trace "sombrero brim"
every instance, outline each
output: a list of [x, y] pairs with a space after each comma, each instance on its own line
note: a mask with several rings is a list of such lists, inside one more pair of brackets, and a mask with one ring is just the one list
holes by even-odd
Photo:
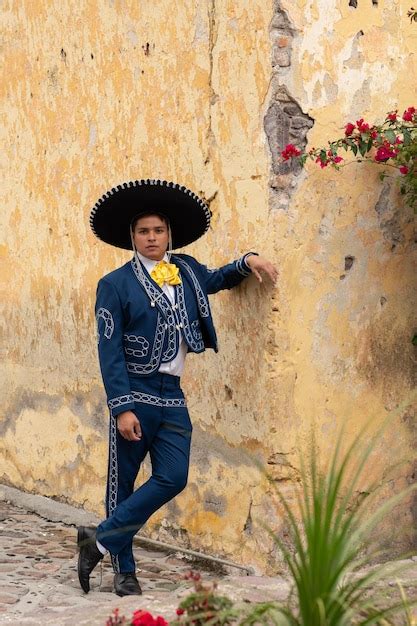
[[116, 247], [131, 250], [130, 224], [135, 216], [143, 212], [153, 211], [165, 215], [170, 223], [173, 249], [183, 247], [199, 239], [209, 229], [211, 213], [204, 201], [184, 186], [163, 180], [142, 179], [124, 183], [113, 188], [101, 197], [91, 211], [90, 224], [95, 235], [101, 240]]

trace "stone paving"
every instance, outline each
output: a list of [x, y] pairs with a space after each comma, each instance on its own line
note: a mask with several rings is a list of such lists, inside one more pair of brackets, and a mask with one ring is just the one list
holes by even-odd
[[[94, 571], [92, 578], [92, 589], [89, 594], [84, 594], [79, 586], [77, 572], [76, 528], [68, 523], [47, 518], [68, 517], [62, 510], [72, 508], [50, 500], [48, 511], [41, 510], [42, 515], [16, 505], [16, 490], [2, 486], [0, 493], [0, 548], [2, 556], [0, 563], [0, 624], [40, 626], [49, 625], [80, 625], [103, 626], [114, 608], [118, 607], [121, 613], [129, 616], [138, 608], [148, 609], [154, 614], [161, 614], [167, 619], [173, 619], [180, 599], [192, 588], [191, 583], [183, 578], [193, 564], [177, 553], [135, 546], [135, 554], [139, 567], [138, 575], [143, 591], [143, 596], [118, 598], [112, 591], [113, 575], [108, 557]], [[198, 568], [205, 580], [218, 580], [221, 592], [238, 601], [253, 602], [270, 599], [284, 599], [288, 592], [288, 585], [284, 579], [255, 576], [247, 576], [243, 573], [214, 572], [209, 569], [205, 570], [199, 564]], [[21, 505], [26, 501], [24, 494], [20, 494]]]
[[[117, 606], [125, 616], [131, 616], [134, 610], [142, 608], [163, 616], [168, 620], [173, 619], [179, 602], [193, 587], [183, 576], [194, 564], [177, 552], [149, 549], [136, 544], [135, 553], [139, 567], [138, 575], [143, 591], [143, 596], [118, 598], [112, 591], [113, 576], [108, 557], [94, 572], [92, 578], [92, 589], [89, 594], [84, 594], [78, 585], [77, 570], [76, 525], [96, 523], [94, 516], [64, 504], [20, 492], [10, 487], [0, 486], [0, 548], [2, 556], [0, 563], [0, 624], [11, 624], [15, 626], [104, 626], [108, 617]], [[218, 580], [220, 593], [227, 595], [234, 601], [247, 603], [271, 600], [284, 601], [290, 592], [288, 581], [281, 577], [248, 576], [238, 570], [204, 569], [199, 561], [198, 568], [205, 580]], [[417, 559], [408, 561], [406, 574], [401, 574], [401, 581], [410, 598], [417, 592]], [[395, 588], [398, 575], [394, 575], [382, 591]]]

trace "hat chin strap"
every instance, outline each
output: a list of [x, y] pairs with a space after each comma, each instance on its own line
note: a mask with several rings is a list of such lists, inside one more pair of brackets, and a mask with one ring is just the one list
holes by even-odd
[[168, 246], [167, 251], [168, 261], [169, 263], [171, 259], [172, 249], [172, 236], [170, 223], [168, 221]]

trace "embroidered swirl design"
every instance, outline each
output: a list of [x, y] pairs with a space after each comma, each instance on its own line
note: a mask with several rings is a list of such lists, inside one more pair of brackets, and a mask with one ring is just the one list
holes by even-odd
[[99, 323], [99, 319], [103, 319], [105, 324], [104, 335], [106, 339], [110, 340], [113, 334], [114, 330], [114, 322], [113, 317], [109, 310], [103, 307], [98, 309], [96, 317], [97, 325], [97, 337], [99, 342], [100, 337], [99, 328], [98, 329]]

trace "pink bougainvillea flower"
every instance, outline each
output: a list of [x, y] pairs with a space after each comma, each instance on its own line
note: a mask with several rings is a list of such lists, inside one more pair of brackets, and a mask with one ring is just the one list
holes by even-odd
[[372, 139], [376, 139], [378, 136], [378, 131], [376, 130], [372, 130], [370, 134], [370, 136]]
[[409, 173], [409, 169], [408, 167], [404, 165], [399, 168], [399, 170], [401, 173], [401, 174], [405, 175]]
[[404, 112], [402, 117], [404, 121], [413, 121], [414, 116], [416, 112], [416, 111], [415, 107], [407, 107], [409, 108], [405, 111]]
[[347, 123], [345, 127], [345, 135], [347, 136], [351, 136], [356, 127], [354, 124], [350, 123]]
[[301, 152], [298, 148], [292, 144], [287, 144], [285, 148], [281, 153], [281, 157], [282, 156], [284, 160], [288, 160], [293, 157], [296, 157], [300, 156]]
[[356, 121], [356, 122], [358, 129], [361, 133], [365, 133], [370, 129], [369, 124], [365, 123], [363, 118], [360, 119]]
[[329, 161], [327, 160], [323, 160], [319, 157], [318, 156], [315, 162], [319, 164], [322, 169], [326, 167], [327, 167]]
[[398, 116], [398, 111], [396, 110], [391, 112], [387, 115], [387, 119], [389, 119], [391, 121], [396, 121]]
[[161, 616], [157, 616], [156, 620], [154, 620], [154, 622], [155, 626], [168, 626], [168, 622]]
[[124, 615], [120, 615], [120, 613], [119, 608], [115, 608], [113, 611], [113, 615], [110, 616], [106, 622], [105, 626], [120, 626], [127, 623]]
[[343, 157], [337, 155], [333, 158], [333, 162], [337, 164], [341, 162], [342, 160], [343, 162]]
[[384, 145], [379, 147], [376, 153], [375, 157], [375, 161], [379, 162], [383, 162], [388, 160], [390, 158], [394, 158], [398, 155], [398, 151], [391, 148], [388, 146]]
[[176, 610], [176, 614], [179, 616], [184, 614], [185, 612], [186, 611], [182, 608], [177, 608]]

